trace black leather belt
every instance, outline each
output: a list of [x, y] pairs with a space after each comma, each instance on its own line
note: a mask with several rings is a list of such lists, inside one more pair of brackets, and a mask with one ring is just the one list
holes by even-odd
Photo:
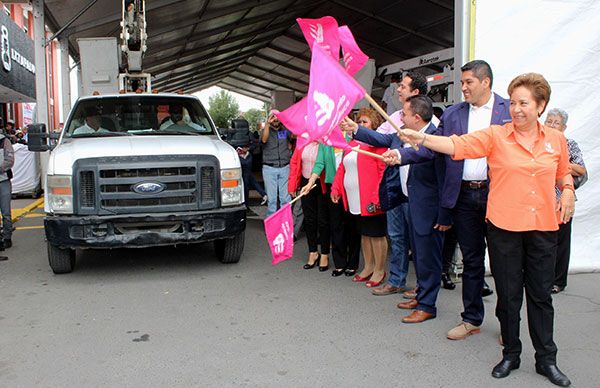
[[283, 165], [281, 166], [274, 163], [262, 163], [265, 165], [276, 168], [279, 168], [287, 166], [288, 164]]
[[463, 180], [461, 183], [461, 188], [476, 189], [483, 189], [488, 187], [488, 181], [467, 181]]

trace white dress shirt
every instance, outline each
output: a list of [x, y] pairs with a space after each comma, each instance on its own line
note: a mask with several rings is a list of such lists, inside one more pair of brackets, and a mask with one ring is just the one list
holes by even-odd
[[[407, 164], [400, 167], [401, 188], [404, 195], [408, 197], [407, 182], [408, 177], [410, 169], [410, 164]], [[419, 133], [424, 133], [427, 128], [428, 128], [430, 123], [428, 122], [424, 127], [420, 129]], [[402, 148], [408, 148], [412, 146], [408, 143], [404, 143]], [[398, 159], [401, 160], [400, 154], [398, 150], [396, 150], [398, 155]]]
[[[486, 128], [490, 126], [494, 102], [494, 95], [492, 94], [487, 103], [479, 107], [470, 104], [469, 108], [468, 125], [468, 134], [478, 130]], [[468, 181], [480, 181], [488, 179], [487, 166], [487, 157], [475, 159], [465, 159], [462, 179]]]

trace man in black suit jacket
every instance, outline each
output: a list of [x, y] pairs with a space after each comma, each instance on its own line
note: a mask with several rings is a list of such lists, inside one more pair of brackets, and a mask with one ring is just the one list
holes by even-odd
[[[391, 165], [401, 164], [402, 191], [408, 198], [410, 221], [411, 245], [413, 249], [418, 286], [416, 299], [398, 304], [398, 308], [415, 310], [401, 320], [405, 323], [418, 323], [437, 317], [436, 301], [440, 286], [442, 263], [443, 232], [439, 229], [441, 224], [447, 224], [449, 220], [439, 218], [440, 200], [440, 188], [443, 181], [443, 171], [434, 165], [442, 159], [439, 155], [424, 147], [420, 147], [418, 151], [404, 145], [396, 134], [382, 134], [359, 127], [355, 134], [355, 139], [375, 146], [392, 148], [386, 154], [396, 153], [395, 159], [389, 161]], [[437, 134], [438, 130], [431, 122], [433, 114], [431, 98], [421, 95], [407, 97], [403, 107], [403, 121], [406, 126], [430, 134]], [[343, 121], [342, 127], [353, 125], [347, 121]]]

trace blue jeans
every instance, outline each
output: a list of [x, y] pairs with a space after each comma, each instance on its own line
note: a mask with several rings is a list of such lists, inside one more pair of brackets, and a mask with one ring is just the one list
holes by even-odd
[[387, 217], [388, 233], [390, 241], [391, 253], [389, 266], [390, 276], [388, 282], [391, 286], [405, 288], [409, 262], [408, 258], [409, 244], [409, 212], [408, 203], [402, 203], [402, 204], [386, 212]]
[[282, 167], [272, 167], [267, 165], [263, 165], [262, 173], [268, 198], [267, 217], [277, 211], [277, 200], [279, 197], [279, 204], [284, 205], [292, 200], [288, 191], [289, 165]]

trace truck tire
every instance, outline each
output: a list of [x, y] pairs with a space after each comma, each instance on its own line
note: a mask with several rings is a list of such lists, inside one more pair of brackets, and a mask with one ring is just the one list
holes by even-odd
[[49, 263], [51, 268], [55, 274], [61, 274], [68, 273], [72, 272], [75, 266], [76, 262], [76, 252], [74, 249], [62, 248], [47, 243], [48, 255]]
[[215, 240], [214, 245], [217, 256], [221, 263], [235, 263], [239, 262], [244, 246], [245, 233], [243, 231], [234, 237], [229, 239]]

